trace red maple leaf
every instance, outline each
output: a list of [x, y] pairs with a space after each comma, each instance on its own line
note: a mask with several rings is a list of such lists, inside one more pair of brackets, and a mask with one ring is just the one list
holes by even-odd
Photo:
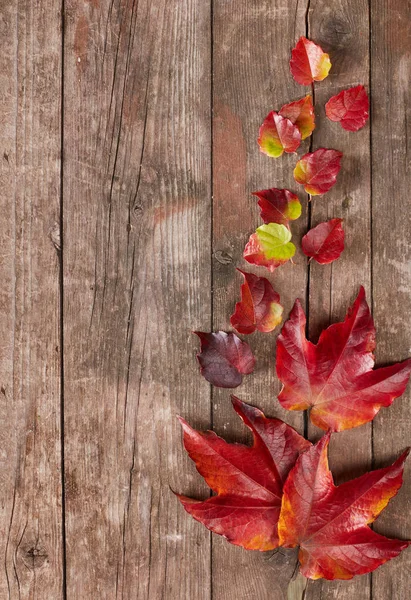
[[343, 153], [332, 149], [320, 148], [314, 152], [305, 154], [298, 162], [294, 170], [294, 177], [297, 182], [303, 185], [306, 192], [312, 195], [320, 195], [325, 193], [334, 185], [341, 166], [340, 164]]
[[342, 227], [342, 219], [336, 218], [320, 224], [313, 228], [302, 238], [301, 245], [303, 251], [305, 255], [315, 260], [321, 264], [328, 264], [339, 258], [344, 248], [344, 231]]
[[232, 543], [248, 549], [264, 551], [278, 547], [278, 537], [277, 526], [281, 502], [283, 484], [298, 455], [312, 445], [302, 437], [291, 427], [280, 420], [272, 418], [266, 418], [262, 412], [232, 396], [233, 407], [253, 434], [254, 444], [250, 447], [240, 444], [229, 444], [212, 432], [200, 433], [191, 428], [184, 420], [180, 419], [184, 433], [184, 445], [190, 457], [195, 463], [198, 471], [217, 495], [204, 501], [200, 501], [178, 495], [186, 511], [212, 531], [225, 537]]
[[321, 47], [305, 37], [301, 37], [292, 51], [290, 63], [290, 67], [293, 78], [301, 85], [310, 85], [315, 81], [321, 81], [327, 77], [331, 67], [331, 63], [328, 54], [324, 53]]
[[350, 579], [354, 576], [371, 572], [379, 566], [397, 555], [408, 546], [410, 542], [387, 538], [375, 532], [368, 527], [376, 518], [401, 487], [404, 463], [409, 451], [404, 452], [392, 466], [369, 472], [358, 478], [336, 487], [328, 466], [327, 451], [330, 437], [328, 433], [314, 446], [298, 458], [285, 483], [281, 511], [278, 528], [280, 545], [287, 547], [299, 546], [300, 571], [303, 575], [312, 579]]
[[270, 332], [281, 322], [282, 318], [283, 307], [280, 303], [280, 296], [273, 288], [271, 284], [266, 278], [257, 276], [251, 273], [247, 273], [237, 269], [244, 276], [244, 282], [241, 287], [241, 301], [236, 304], [235, 311], [230, 319], [231, 324], [240, 334], [251, 334], [257, 329], [263, 332]]
[[253, 372], [255, 364], [255, 359], [248, 344], [242, 341], [238, 336], [233, 333], [228, 333], [221, 331], [210, 333], [196, 331], [195, 333], [200, 339], [201, 349], [197, 356], [200, 366], [200, 371], [207, 381], [218, 387], [231, 388], [238, 387], [242, 382], [243, 374], [249, 374]]
[[325, 107], [326, 115], [331, 121], [340, 122], [342, 127], [349, 131], [357, 131], [363, 127], [368, 119], [369, 113], [369, 100], [364, 86], [360, 85], [343, 91], [333, 97], [326, 103]]
[[358, 296], [343, 322], [333, 324], [322, 332], [316, 345], [307, 340], [305, 335], [306, 317], [299, 301], [296, 301], [294, 307], [277, 340], [277, 374], [283, 385], [278, 398], [283, 407], [290, 410], [299, 410], [310, 409], [310, 420], [320, 428], [338, 431], [355, 427], [372, 420], [381, 407], [390, 406], [394, 399], [403, 393], [409, 380], [411, 368], [411, 359], [390, 366], [374, 369], [375, 329], [372, 317], [365, 298], [365, 290], [361, 288]]

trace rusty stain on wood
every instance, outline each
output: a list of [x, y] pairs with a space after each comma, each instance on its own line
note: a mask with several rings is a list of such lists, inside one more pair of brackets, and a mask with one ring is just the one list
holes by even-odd
[[[201, 429], [211, 427], [230, 440], [244, 440], [244, 432], [231, 410], [228, 391], [213, 389], [198, 375], [191, 329], [226, 329], [239, 292], [238, 266], [254, 270], [241, 259], [245, 242], [260, 221], [253, 191], [276, 186], [299, 192], [292, 176], [295, 155], [273, 160], [259, 153], [256, 141], [260, 123], [269, 111], [310, 91], [292, 81], [288, 64], [290, 49], [302, 34], [311, 37], [332, 54], [333, 67], [329, 78], [315, 86], [317, 128], [298, 153], [322, 146], [341, 149], [345, 155], [337, 186], [324, 197], [303, 203], [303, 216], [291, 226], [297, 241], [315, 223], [334, 217], [344, 217], [348, 246], [337, 264], [307, 267], [301, 252], [271, 278], [288, 313], [296, 296], [307, 305], [310, 335], [315, 338], [322, 327], [342, 316], [361, 283], [366, 286], [378, 329], [377, 361], [401, 360], [411, 353], [411, 272], [408, 267], [410, 216], [406, 209], [409, 125], [408, 106], [411, 45], [407, 5], [393, 0], [277, 0], [273, 2], [221, 0], [95, 0], [31, 3], [11, 0], [1, 6], [1, 131], [0, 192], [2, 207], [0, 318], [0, 509], [1, 541], [0, 598], [42, 600], [111, 599], [166, 600], [352, 600], [405, 600], [408, 592], [409, 551], [372, 574], [346, 582], [308, 581], [298, 574], [296, 549], [265, 554], [246, 552], [229, 544], [186, 516], [169, 487], [200, 497], [209, 493], [182, 449], [177, 413]], [[408, 393], [380, 413], [372, 424], [334, 436], [330, 460], [339, 481], [356, 476], [372, 465], [385, 464], [409, 442]], [[273, 400], [279, 388], [273, 369], [276, 335], [255, 334], [250, 340], [260, 365], [237, 394], [315, 438], [320, 434], [298, 413], [286, 412]], [[371, 123], [354, 135], [325, 120], [322, 105], [338, 90], [362, 82], [371, 91]], [[409, 467], [403, 489], [375, 528], [406, 539], [411, 535], [407, 504], [411, 483]]]

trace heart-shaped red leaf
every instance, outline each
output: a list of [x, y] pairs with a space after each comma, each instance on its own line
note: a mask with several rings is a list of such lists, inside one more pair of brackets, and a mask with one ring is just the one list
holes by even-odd
[[277, 340], [277, 358], [276, 362], [277, 374], [283, 386], [278, 398], [283, 407], [290, 410], [301, 410], [310, 409], [310, 418], [313, 423], [324, 430], [342, 431], [371, 421], [380, 409], [391, 405], [394, 399], [403, 394], [409, 380], [411, 369], [411, 359], [390, 366], [374, 369], [375, 329], [372, 317], [366, 301], [364, 288], [361, 288], [358, 296], [343, 322], [336, 323], [321, 332], [317, 345], [305, 339], [306, 317], [299, 301], [297, 300], [288, 320], [284, 325]]
[[266, 418], [261, 411], [233, 397], [232, 401], [235, 410], [253, 434], [254, 444], [250, 447], [240, 444], [229, 444], [212, 432], [200, 433], [191, 428], [185, 421], [181, 419], [184, 435], [184, 445], [190, 457], [195, 463], [198, 471], [217, 495], [202, 502], [178, 495], [186, 511], [212, 531], [227, 538], [231, 543], [253, 550], [267, 551], [276, 548], [278, 544], [277, 526], [281, 502], [283, 484], [298, 455], [312, 445], [297, 433], [294, 429], [278, 419]]
[[363, 127], [368, 119], [369, 115], [369, 102], [366, 90], [362, 84], [343, 91], [333, 97], [326, 103], [325, 107], [326, 115], [331, 121], [340, 122], [342, 127], [349, 131], [357, 131]]
[[218, 387], [231, 388], [237, 387], [242, 383], [243, 375], [252, 373], [255, 365], [255, 359], [248, 344], [240, 339], [236, 334], [220, 331], [212, 333], [207, 333], [196, 331], [195, 333], [200, 339], [201, 349], [197, 356], [200, 366], [200, 371], [207, 381]]
[[302, 208], [298, 197], [287, 189], [282, 189], [273, 188], [254, 192], [252, 193], [259, 198], [258, 203], [262, 220], [266, 223], [275, 223], [287, 225], [290, 220], [294, 220], [300, 217]]
[[303, 140], [310, 136], [315, 127], [315, 117], [311, 94], [309, 94], [303, 98], [285, 105], [280, 109], [279, 114], [282, 116], [287, 118], [298, 127]]
[[408, 451], [402, 454], [392, 466], [372, 471], [356, 479], [347, 482], [337, 487], [328, 466], [327, 451], [330, 437], [328, 433], [315, 445], [299, 456], [285, 484], [279, 523], [279, 543], [286, 547], [300, 546], [299, 555], [301, 574], [311, 579], [325, 578], [329, 580], [340, 579], [347, 580], [354, 576], [371, 572], [384, 563], [398, 555], [411, 542], [387, 538], [371, 530], [368, 525], [373, 522], [401, 487], [404, 464]]
[[297, 126], [292, 123], [289, 119], [284, 117], [272, 110], [267, 116], [260, 128], [258, 142], [261, 152], [271, 157], [277, 158], [282, 155], [284, 151], [287, 153], [294, 153], [299, 146], [301, 141], [301, 134]]
[[339, 258], [344, 248], [344, 231], [342, 227], [343, 219], [337, 218], [319, 224], [310, 230], [302, 239], [301, 246], [305, 255], [315, 260], [321, 264], [328, 264]]
[[232, 326], [241, 334], [251, 334], [257, 329], [262, 332], [270, 332], [281, 322], [282, 318], [283, 307], [280, 303], [280, 296], [273, 288], [271, 284], [266, 278], [257, 276], [251, 273], [247, 273], [237, 269], [244, 276], [244, 282], [241, 287], [241, 301], [236, 304], [235, 311], [231, 317], [230, 321]]
[[290, 67], [293, 78], [301, 85], [310, 85], [315, 81], [321, 81], [327, 77], [331, 67], [331, 63], [328, 54], [324, 53], [321, 47], [305, 37], [301, 37], [292, 51], [290, 63]]
[[294, 177], [297, 182], [303, 185], [306, 192], [312, 195], [320, 195], [325, 193], [335, 184], [341, 165], [342, 152], [331, 149], [320, 148], [314, 152], [305, 154], [298, 162], [294, 170]]

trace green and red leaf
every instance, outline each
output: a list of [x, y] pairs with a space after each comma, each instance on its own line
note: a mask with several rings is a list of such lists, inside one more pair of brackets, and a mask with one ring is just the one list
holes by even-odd
[[362, 128], [368, 120], [369, 114], [369, 101], [367, 93], [363, 85], [361, 85], [342, 91], [333, 97], [326, 103], [325, 107], [326, 115], [331, 121], [340, 122], [342, 127], [346, 130], [355, 132]]
[[344, 231], [342, 227], [343, 219], [337, 218], [319, 224], [310, 230], [302, 239], [301, 246], [305, 255], [315, 260], [321, 264], [327, 264], [332, 262], [339, 258], [344, 248]]
[[235, 311], [230, 319], [231, 325], [241, 334], [252, 334], [256, 329], [262, 332], [271, 332], [282, 320], [283, 307], [280, 303], [280, 296], [273, 288], [271, 284], [266, 278], [257, 276], [251, 273], [247, 273], [237, 269], [244, 276], [244, 282], [241, 287], [241, 301], [236, 304]]
[[271, 157], [277, 158], [283, 154], [283, 152], [292, 153], [296, 151], [300, 144], [301, 140], [301, 134], [297, 126], [292, 123], [289, 119], [279, 115], [276, 111], [271, 111], [267, 116], [260, 128], [258, 142], [261, 152]]
[[305, 191], [311, 195], [320, 195], [326, 193], [336, 182], [337, 176], [341, 167], [342, 152], [331, 149], [320, 148], [314, 152], [305, 154], [298, 162], [294, 170], [294, 177], [296, 181], [304, 186]]
[[300, 571], [303, 575], [311, 579], [324, 578], [330, 580], [340, 579], [347, 580], [354, 576], [371, 572], [384, 563], [398, 555], [411, 542], [387, 538], [371, 530], [369, 526], [386, 506], [391, 498], [395, 496], [402, 484], [403, 468], [408, 451], [404, 452], [392, 466], [372, 471], [356, 479], [347, 482], [337, 487], [328, 466], [327, 452], [330, 437], [328, 433], [315, 445], [299, 456], [285, 483], [278, 529], [280, 545], [287, 547], [299, 546]]
[[321, 47], [305, 37], [301, 37], [297, 43], [291, 54], [290, 67], [292, 75], [296, 82], [302, 85], [310, 85], [315, 81], [321, 81], [327, 77], [331, 67], [329, 55], [324, 52]]
[[200, 371], [207, 381], [216, 387], [233, 388], [237, 387], [242, 383], [243, 375], [252, 373], [255, 365], [255, 359], [249, 345], [233, 333], [228, 333], [221, 331], [210, 333], [196, 331], [195, 333], [200, 339], [200, 353], [197, 354], [197, 358], [200, 365]]
[[311, 444], [297, 433], [293, 428], [277, 419], [266, 418], [261, 411], [233, 397], [232, 401], [235, 410], [252, 433], [254, 442], [252, 447], [239, 444], [229, 444], [212, 432], [200, 433], [191, 428], [185, 421], [181, 419], [184, 435], [184, 445], [190, 457], [195, 463], [198, 471], [217, 495], [202, 501], [194, 500], [181, 495], [178, 496], [186, 511], [210, 530], [227, 538], [229, 542], [247, 549], [265, 551], [278, 547], [277, 525], [280, 510], [283, 485], [299, 454], [309, 448]]
[[277, 359], [276, 364], [277, 374], [283, 386], [278, 398], [282, 406], [289, 410], [301, 410], [310, 409], [310, 418], [313, 423], [324, 430], [342, 431], [371, 421], [380, 409], [391, 405], [394, 399], [403, 394], [409, 380], [411, 369], [411, 359], [390, 366], [374, 369], [375, 329], [372, 317], [366, 301], [364, 289], [361, 288], [357, 298], [343, 322], [333, 324], [322, 332], [316, 345], [306, 339], [306, 318], [300, 302], [296, 301], [294, 307], [277, 340]]
[[265, 224], [272, 223], [287, 225], [290, 220], [295, 220], [300, 217], [302, 209], [301, 204], [297, 196], [287, 189], [282, 189], [273, 188], [252, 193], [259, 198], [258, 203], [259, 204], [261, 217]]
[[291, 241], [291, 233], [288, 228], [284, 225], [276, 223], [269, 223], [261, 226], [251, 236], [245, 248], [243, 256], [249, 263], [264, 266], [272, 272], [278, 267], [285, 263], [293, 257], [296, 249], [294, 245]]
[[312, 96], [309, 94], [301, 99], [284, 105], [279, 112], [280, 115], [287, 118], [298, 127], [299, 131], [300, 131], [302, 140], [303, 140], [310, 136], [315, 128], [315, 118], [314, 107], [312, 101]]

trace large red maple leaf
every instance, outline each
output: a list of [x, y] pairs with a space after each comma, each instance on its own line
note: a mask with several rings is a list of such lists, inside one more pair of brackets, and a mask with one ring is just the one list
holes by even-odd
[[370, 572], [399, 553], [408, 546], [410, 542], [387, 538], [375, 532], [368, 527], [385, 507], [401, 486], [404, 463], [408, 451], [404, 452], [392, 466], [369, 472], [358, 478], [347, 482], [339, 486], [335, 486], [328, 466], [327, 451], [331, 434], [327, 434], [314, 446], [299, 457], [284, 486], [282, 505], [278, 528], [280, 545], [287, 547], [300, 546], [299, 557], [302, 575], [312, 579], [325, 578], [330, 580], [337, 579], [350, 579], [354, 576]]
[[184, 420], [180, 419], [184, 433], [184, 445], [191, 458], [195, 462], [197, 469], [217, 495], [201, 502], [178, 494], [178, 496], [186, 511], [212, 531], [225, 537], [232, 543], [248, 549], [264, 551], [276, 548], [278, 544], [278, 533], [277, 528], [280, 509], [283, 485], [299, 454], [312, 445], [302, 437], [291, 427], [280, 420], [273, 418], [266, 418], [262, 412], [232, 396], [233, 407], [254, 436], [254, 443], [252, 447], [239, 444], [229, 444], [212, 432], [201, 433], [191, 428]]
[[361, 288], [358, 296], [343, 322], [334, 324], [323, 331], [316, 345], [307, 340], [305, 335], [306, 319], [301, 303], [297, 300], [288, 320], [284, 325], [277, 341], [277, 374], [284, 386], [278, 397], [283, 407], [290, 410], [300, 410], [311, 409], [310, 414], [311, 421], [322, 429], [338, 431], [355, 427], [372, 420], [381, 407], [387, 407], [404, 392], [410, 376], [411, 366], [411, 359], [386, 367], [374, 369], [375, 328], [371, 314], [365, 298], [365, 290]]

